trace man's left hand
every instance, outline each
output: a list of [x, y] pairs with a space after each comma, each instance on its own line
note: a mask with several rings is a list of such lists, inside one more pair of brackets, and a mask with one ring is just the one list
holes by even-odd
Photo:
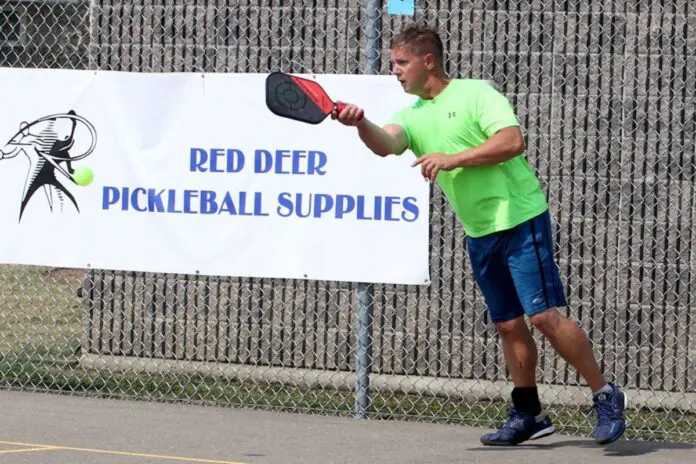
[[421, 166], [421, 171], [424, 178], [434, 182], [438, 173], [441, 171], [450, 171], [456, 167], [455, 161], [453, 156], [450, 156], [443, 153], [432, 153], [423, 156], [416, 160], [412, 165], [412, 167], [419, 165]]

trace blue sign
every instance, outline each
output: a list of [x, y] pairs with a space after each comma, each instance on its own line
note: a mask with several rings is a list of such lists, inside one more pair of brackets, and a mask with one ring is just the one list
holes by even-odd
[[387, 5], [387, 10], [388, 14], [397, 15], [414, 15], [415, 9], [415, 0], [388, 0]]

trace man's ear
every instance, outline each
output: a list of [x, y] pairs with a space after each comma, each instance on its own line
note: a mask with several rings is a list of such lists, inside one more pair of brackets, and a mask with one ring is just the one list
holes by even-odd
[[426, 67], [426, 69], [431, 70], [435, 69], [437, 63], [435, 57], [432, 53], [428, 53], [423, 56], [423, 60]]
[[437, 67], [437, 60], [433, 54], [431, 53], [426, 53], [423, 57], [423, 63], [425, 63], [425, 67], [430, 71], [431, 71]]

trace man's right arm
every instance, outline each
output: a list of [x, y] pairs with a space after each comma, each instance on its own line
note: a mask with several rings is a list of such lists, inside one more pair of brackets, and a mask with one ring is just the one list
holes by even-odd
[[358, 126], [358, 133], [361, 139], [365, 144], [369, 148], [376, 154], [382, 157], [394, 154], [402, 154], [408, 147], [408, 140], [405, 132], [401, 126], [394, 124], [390, 124], [383, 127], [380, 127], [366, 119]]
[[399, 125], [395, 124], [391, 124], [381, 127], [373, 123], [364, 117], [364, 111], [355, 105], [351, 104], [346, 104], [342, 111], [338, 114], [332, 114], [332, 119], [337, 119], [344, 125], [357, 127], [359, 136], [365, 145], [377, 155], [383, 157], [392, 154], [402, 154], [408, 147], [408, 138], [404, 129]]

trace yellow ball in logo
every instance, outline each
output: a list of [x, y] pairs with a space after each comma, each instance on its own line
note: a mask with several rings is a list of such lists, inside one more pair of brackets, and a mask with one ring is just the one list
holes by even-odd
[[94, 177], [93, 173], [91, 169], [85, 166], [80, 166], [75, 169], [73, 175], [73, 179], [78, 185], [83, 186], [88, 186], [92, 182]]

